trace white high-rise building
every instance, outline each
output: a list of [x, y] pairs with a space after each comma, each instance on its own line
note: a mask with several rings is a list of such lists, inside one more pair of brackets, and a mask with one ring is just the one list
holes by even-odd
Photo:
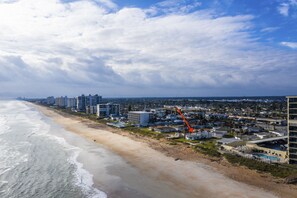
[[63, 96], [55, 98], [55, 105], [62, 108], [66, 108], [67, 106], [67, 96], [64, 97]]
[[76, 108], [77, 104], [76, 98], [68, 98], [67, 101], [67, 108]]

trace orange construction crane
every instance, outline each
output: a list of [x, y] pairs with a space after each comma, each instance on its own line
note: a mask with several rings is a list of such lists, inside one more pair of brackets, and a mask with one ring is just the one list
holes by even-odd
[[176, 105], [176, 108], [175, 106], [176, 110], [182, 118], [185, 124], [187, 125], [188, 129], [189, 132], [192, 133], [194, 132], [194, 128], [192, 128], [187, 120], [183, 114], [181, 110], [182, 109], [179, 109]]

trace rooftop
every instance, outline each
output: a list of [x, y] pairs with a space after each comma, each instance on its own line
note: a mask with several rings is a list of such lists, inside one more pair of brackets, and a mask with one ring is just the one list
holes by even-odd
[[218, 143], [225, 144], [229, 144], [235, 142], [242, 141], [234, 138], [222, 138], [221, 140], [217, 140]]
[[144, 114], [150, 114], [152, 112], [140, 111], [130, 111], [127, 113], [131, 113]]
[[251, 143], [256, 144], [266, 142], [273, 141], [277, 140], [286, 139], [289, 137], [287, 136], [280, 136], [282, 137], [277, 137], [264, 139], [260, 140], [250, 141], [247, 143]]

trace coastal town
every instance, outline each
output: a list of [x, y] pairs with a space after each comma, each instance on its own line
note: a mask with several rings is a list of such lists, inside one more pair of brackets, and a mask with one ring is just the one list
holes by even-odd
[[[294, 138], [295, 130], [294, 120], [296, 120], [295, 112], [297, 98], [293, 97], [283, 97], [209, 98], [105, 98], [97, 94], [95, 95], [83, 95], [71, 98], [67, 97], [49, 97], [42, 99], [31, 99], [19, 98], [72, 114], [91, 118], [112, 127], [128, 130], [145, 135], [166, 139], [172, 144], [179, 143], [187, 144], [206, 155], [217, 156], [224, 154], [239, 157], [271, 164], [297, 164], [294, 152], [296, 148], [294, 142], [297, 138]], [[288, 145], [288, 128], [291, 132], [289, 138], [290, 143]], [[291, 120], [289, 128], [287, 118]]]

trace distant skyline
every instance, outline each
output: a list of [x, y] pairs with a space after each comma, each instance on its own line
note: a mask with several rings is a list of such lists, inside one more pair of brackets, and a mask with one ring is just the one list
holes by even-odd
[[274, 96], [297, 95], [297, 0], [201, 0], [171, 0], [163, 1], [149, 0], [145, 1], [133, 0], [62, 0], [0, 0], [0, 98], [23, 96], [27, 97], [64, 96], [72, 96], [97, 93], [105, 97], [174, 97], [191, 96], [195, 97], [212, 96]]

